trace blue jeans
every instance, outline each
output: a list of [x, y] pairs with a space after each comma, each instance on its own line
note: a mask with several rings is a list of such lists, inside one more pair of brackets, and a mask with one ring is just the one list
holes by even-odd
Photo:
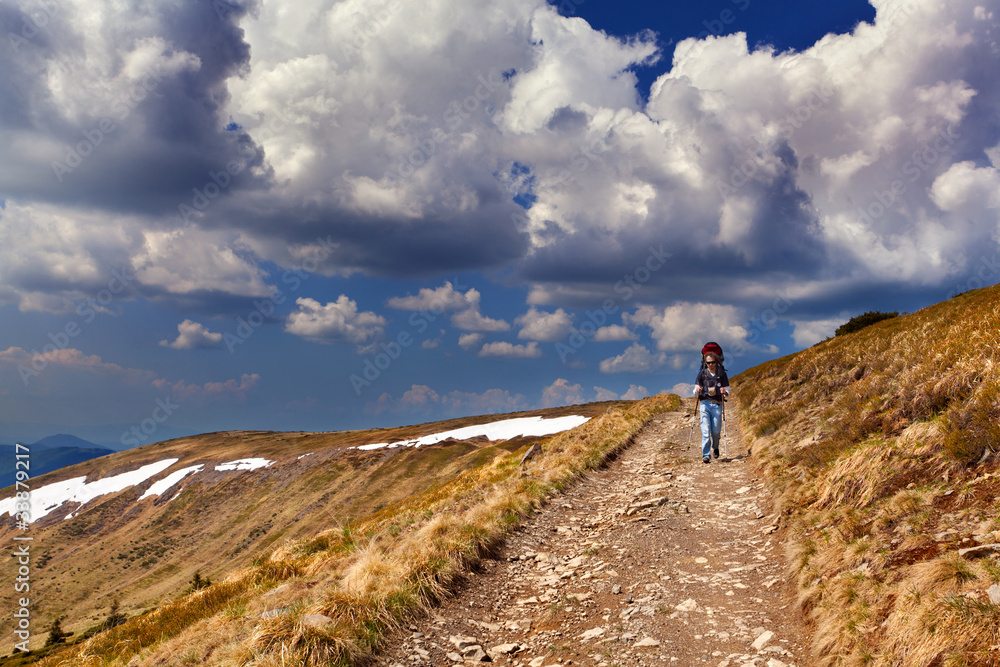
[[704, 400], [700, 402], [700, 412], [702, 439], [702, 458], [709, 458], [711, 453], [711, 449], [718, 449], [720, 439], [722, 424], [722, 407], [720, 403], [713, 401], [706, 401]]

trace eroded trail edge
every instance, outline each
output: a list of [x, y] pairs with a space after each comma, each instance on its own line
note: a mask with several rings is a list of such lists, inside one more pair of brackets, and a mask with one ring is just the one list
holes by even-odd
[[805, 665], [809, 640], [785, 578], [785, 561], [778, 524], [762, 481], [756, 475], [738, 431], [735, 403], [727, 407], [728, 455], [703, 465], [696, 431], [688, 448], [693, 406], [686, 403], [681, 410], [659, 414], [617, 459], [556, 497], [508, 538], [496, 561], [488, 559], [456, 596], [401, 634], [379, 660], [379, 665], [441, 665], [488, 662], [514, 666], [587, 665], [602, 667], [661, 664], [774, 667]]

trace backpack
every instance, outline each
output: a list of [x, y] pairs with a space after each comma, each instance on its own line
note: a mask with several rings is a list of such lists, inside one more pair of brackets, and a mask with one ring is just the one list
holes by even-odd
[[721, 346], [716, 342], [708, 342], [702, 349], [701, 368], [698, 377], [698, 382], [701, 383], [705, 373], [707, 372], [707, 367], [705, 363], [705, 355], [712, 354], [717, 358], [717, 373], [721, 372], [725, 374], [725, 368], [723, 364], [724, 356]]
[[702, 356], [701, 361], [701, 367], [704, 371], [706, 367], [705, 362], [705, 356], [708, 354], [713, 354], [717, 359], [719, 369], [725, 371], [724, 364], [724, 354], [720, 345], [716, 342], [707, 342], [704, 346], [701, 351]]

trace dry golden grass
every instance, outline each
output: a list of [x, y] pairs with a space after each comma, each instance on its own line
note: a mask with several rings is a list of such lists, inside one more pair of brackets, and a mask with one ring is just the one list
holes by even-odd
[[654, 415], [680, 406], [677, 396], [659, 395], [620, 409], [611, 409], [578, 428], [546, 439], [543, 452], [523, 468], [518, 467], [521, 452], [501, 453], [488, 463], [466, 470], [453, 479], [377, 511], [364, 519], [281, 545], [270, 556], [197, 593], [191, 594], [38, 663], [47, 666], [85, 664], [135, 667], [167, 664], [250, 665], [345, 665], [365, 662], [376, 652], [387, 633], [449, 594], [476, 562], [496, 549], [507, 533], [544, 500], [627, 445]]
[[790, 528], [789, 569], [799, 585], [799, 605], [815, 625], [814, 665], [939, 666], [983, 667], [1000, 665], [999, 609], [985, 595], [1000, 567], [997, 557], [969, 560], [958, 555], [958, 548], [973, 545], [974, 531], [990, 528], [1000, 514], [1000, 380], [995, 373], [1000, 359], [1000, 287], [968, 293], [907, 316], [892, 319], [750, 370], [733, 379], [750, 446], [779, 496], [778, 505]]
[[[325, 433], [228, 432], [203, 434], [121, 452], [57, 471], [32, 481], [33, 489], [58, 479], [85, 475], [91, 480], [129, 470], [168, 457], [179, 458], [173, 469], [202, 464], [205, 469], [178, 485], [179, 495], [139, 500], [143, 486], [92, 499], [72, 521], [62, 520], [71, 508], [64, 508], [31, 525], [38, 551], [33, 551], [33, 581], [46, 593], [46, 603], [36, 611], [38, 627], [47, 627], [55, 617], [64, 617], [63, 626], [76, 639], [105, 620], [114, 599], [120, 602], [122, 612], [133, 617], [179, 596], [197, 571], [216, 582], [230, 572], [250, 566], [289, 540], [307, 550], [322, 548], [314, 539], [318, 533], [420, 493], [525, 444], [525, 437], [496, 443], [447, 441], [432, 446], [366, 452], [345, 449], [354, 445], [391, 441], [498, 419], [523, 416], [601, 415], [612, 407], [625, 407], [629, 402], [609, 402], [502, 415], [489, 415], [388, 429]], [[234, 473], [213, 471], [215, 463], [260, 455], [276, 462], [266, 469]], [[17, 594], [12, 587], [0, 587], [0, 605], [13, 610]], [[0, 559], [0, 578], [14, 577], [15, 559]], [[8, 542], [16, 528], [13, 521], [0, 522], [0, 539]], [[41, 631], [33, 637], [31, 648], [40, 649], [46, 637]]]

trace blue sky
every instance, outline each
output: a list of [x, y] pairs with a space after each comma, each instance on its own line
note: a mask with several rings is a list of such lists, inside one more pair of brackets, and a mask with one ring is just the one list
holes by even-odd
[[29, 441], [60, 431], [119, 446], [201, 432], [235, 429], [342, 430], [678, 391], [692, 380], [704, 341], [722, 342], [731, 374], [816, 343], [851, 316], [871, 309], [911, 311], [997, 279], [1000, 146], [997, 1], [756, 2], [644, 3], [442, 0], [412, 6], [398, 1], [182, 2], [121, 10], [99, 2], [67, 0], [0, 7], [0, 138], [6, 154], [0, 168], [0, 442]]

